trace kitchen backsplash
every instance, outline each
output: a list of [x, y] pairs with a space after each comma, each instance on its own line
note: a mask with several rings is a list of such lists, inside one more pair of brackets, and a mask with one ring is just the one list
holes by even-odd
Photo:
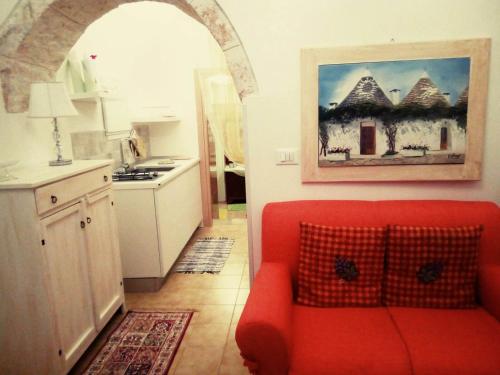
[[120, 139], [109, 140], [106, 136], [104, 131], [89, 131], [85, 132], [77, 132], [71, 133], [71, 136], [73, 155], [74, 160], [79, 160], [114, 159], [114, 168], [118, 167], [122, 164], [120, 145]]
[[[121, 139], [108, 139], [105, 134], [105, 131], [87, 131], [85, 132], [75, 132], [71, 134], [73, 157], [76, 160], [81, 159], [85, 160], [108, 159], [114, 159], [114, 169], [122, 165], [121, 143]], [[137, 136], [142, 138], [147, 154], [144, 158], [147, 158], [150, 154], [149, 129], [146, 127], [138, 127], [136, 130]]]

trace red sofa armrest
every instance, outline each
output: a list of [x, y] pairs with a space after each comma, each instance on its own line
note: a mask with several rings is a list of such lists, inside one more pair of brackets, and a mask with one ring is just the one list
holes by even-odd
[[479, 282], [480, 288], [481, 301], [484, 308], [500, 322], [500, 265], [489, 264], [491, 265], [485, 265], [481, 267], [480, 274], [480, 278]]
[[291, 341], [292, 305], [293, 301], [291, 276], [287, 264], [264, 262], [256, 276], [236, 330], [236, 340], [246, 365], [253, 374], [274, 375], [283, 375], [288, 373]]

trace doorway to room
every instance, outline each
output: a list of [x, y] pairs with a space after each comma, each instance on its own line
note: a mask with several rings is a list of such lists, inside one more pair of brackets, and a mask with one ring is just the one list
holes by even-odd
[[[246, 218], [246, 194], [245, 165], [243, 143], [242, 105], [228, 70], [223, 69], [197, 69], [195, 73], [198, 120], [198, 132], [200, 136], [200, 153], [206, 162], [207, 177], [210, 182], [206, 187], [211, 191], [206, 193], [206, 201], [211, 200], [211, 205], [205, 209], [212, 211], [206, 215], [213, 219], [223, 220], [242, 219]], [[206, 225], [210, 225], [210, 221], [205, 221]]]

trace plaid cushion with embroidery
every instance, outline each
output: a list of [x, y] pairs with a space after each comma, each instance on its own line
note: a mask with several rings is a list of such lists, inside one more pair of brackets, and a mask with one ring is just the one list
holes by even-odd
[[301, 222], [300, 227], [300, 251], [298, 281], [298, 302], [305, 305], [323, 307], [346, 306], [376, 306], [381, 304], [381, 287], [383, 272], [385, 228], [381, 227], [331, 227]]
[[478, 268], [479, 243], [482, 230], [482, 226], [447, 227], [428, 227], [390, 226], [388, 230], [387, 257], [387, 269], [384, 281], [384, 293], [383, 300], [386, 305], [439, 308], [470, 308], [475, 306], [475, 284]]

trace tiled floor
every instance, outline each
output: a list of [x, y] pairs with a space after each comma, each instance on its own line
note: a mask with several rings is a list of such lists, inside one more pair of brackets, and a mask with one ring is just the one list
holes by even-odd
[[212, 205], [212, 213], [213, 217], [224, 221], [229, 220], [241, 218], [246, 218], [246, 210], [231, 210], [231, 206], [226, 203], [217, 203]]
[[125, 295], [128, 309], [162, 310], [166, 311], [179, 310], [194, 310], [195, 313], [169, 372], [169, 375], [210, 375], [214, 374], [225, 375], [249, 374], [242, 362], [234, 337], [235, 329], [249, 291], [247, 235], [245, 219], [231, 217], [226, 220], [214, 220], [213, 228], [199, 228], [186, 248], [187, 248], [199, 237], [211, 236], [215, 237], [222, 236], [234, 238], [235, 243], [223, 269], [220, 274], [182, 274], [172, 273], [160, 291], [156, 293], [131, 293]]

